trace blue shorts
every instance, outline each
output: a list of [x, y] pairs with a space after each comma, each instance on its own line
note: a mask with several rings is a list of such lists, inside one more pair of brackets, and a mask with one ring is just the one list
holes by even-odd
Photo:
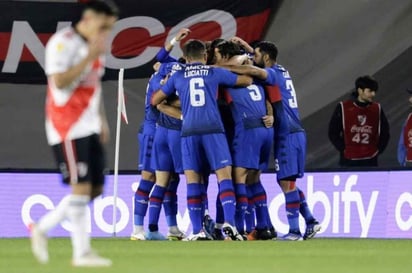
[[154, 169], [151, 167], [152, 147], [153, 145], [154, 135], [140, 134], [138, 135], [139, 145], [139, 161], [138, 170], [143, 171], [147, 171], [153, 173], [154, 173]]
[[304, 173], [306, 152], [306, 136], [305, 132], [297, 132], [280, 137], [279, 141], [275, 145], [275, 162], [277, 162], [277, 180], [279, 181], [285, 178], [292, 177], [299, 178], [303, 177]]
[[178, 130], [169, 129], [158, 125], [154, 138], [152, 154], [154, 154], [157, 156], [152, 156], [152, 162], [151, 166], [158, 171], [165, 171], [170, 172], [183, 173], [182, 161], [181, 148], [181, 132]]
[[273, 128], [269, 128], [261, 127], [250, 129], [244, 129], [243, 126], [238, 126], [235, 132], [235, 135], [232, 146], [232, 151], [233, 167], [240, 167], [248, 169], [254, 169], [265, 170], [268, 168], [268, 164], [273, 141]]
[[232, 163], [227, 141], [223, 133], [214, 133], [216, 134], [195, 135], [182, 137], [182, 152], [183, 170], [193, 170], [200, 173], [205, 170], [205, 166], [209, 163], [211, 170], [217, 170], [231, 165]]

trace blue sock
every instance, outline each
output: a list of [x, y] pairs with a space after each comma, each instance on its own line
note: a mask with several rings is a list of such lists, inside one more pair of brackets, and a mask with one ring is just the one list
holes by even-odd
[[205, 185], [203, 184], [199, 184], [201, 185], [201, 189], [202, 205], [202, 214], [204, 217], [205, 213], [205, 210], [208, 210], [208, 202], [207, 189]]
[[253, 193], [253, 200], [255, 205], [256, 217], [256, 228], [259, 229], [263, 229], [268, 228], [267, 225], [268, 220], [267, 219], [268, 212], [267, 203], [267, 197], [266, 192], [261, 182], [259, 182], [251, 185], [251, 189]]
[[179, 180], [171, 180], [169, 184], [165, 193], [165, 196], [163, 201], [163, 205], [165, 213], [167, 223], [169, 227], [173, 226], [177, 226], [177, 218], [176, 220], [177, 212], [177, 190], [179, 182]]
[[289, 231], [292, 232], [296, 233], [300, 233], [299, 224], [299, 215], [300, 199], [299, 194], [297, 190], [296, 190], [283, 194], [285, 195], [286, 205], [286, 212], [289, 225]]
[[300, 201], [300, 206], [299, 211], [305, 220], [306, 223], [309, 223], [315, 220], [308, 206], [304, 193], [298, 188], [297, 189], [299, 193]]
[[207, 191], [209, 183], [209, 180], [210, 172], [208, 172], [203, 174], [202, 175], [203, 183], [202, 183], [206, 191]]
[[216, 199], [216, 223], [219, 224], [223, 224], [224, 222], [224, 214], [222, 204], [219, 197], [219, 192]]
[[245, 213], [247, 209], [248, 205], [248, 201], [246, 189], [246, 185], [242, 183], [237, 183], [236, 185], [235, 183], [236, 203], [236, 210], [235, 217], [236, 227], [239, 232], [243, 233], [245, 228]]
[[219, 198], [222, 204], [224, 215], [225, 222], [226, 222], [233, 226], [235, 225], [234, 217], [235, 215], [235, 206], [236, 202], [235, 197], [232, 180], [228, 179], [224, 179], [226, 180], [222, 180], [219, 184]]
[[198, 183], [188, 183], [187, 186], [187, 201], [189, 214], [192, 225], [193, 230], [193, 234], [195, 234], [199, 233], [202, 229], [202, 218], [203, 220], [202, 210], [201, 186], [199, 183]]
[[154, 231], [158, 231], [158, 223], [161, 209], [166, 189], [167, 188], [157, 185], [155, 185], [151, 194], [149, 198], [149, 231], [153, 232]]
[[269, 208], [267, 207], [266, 206], [266, 210], [265, 210], [267, 222], [266, 225], [268, 229], [274, 228], [273, 224], [272, 224], [269, 212]]
[[250, 185], [248, 185], [247, 184], [246, 189], [248, 200], [248, 205], [247, 209], [245, 213], [245, 220], [246, 228], [246, 232], [249, 233], [255, 228], [255, 208], [253, 198], [253, 193]]
[[151, 190], [155, 183], [151, 181], [142, 179], [139, 184], [139, 186], [137, 190], [136, 191], [134, 201], [134, 224], [142, 226], [144, 223], [144, 218], [146, 214], [148, 206], [149, 196], [149, 194]]

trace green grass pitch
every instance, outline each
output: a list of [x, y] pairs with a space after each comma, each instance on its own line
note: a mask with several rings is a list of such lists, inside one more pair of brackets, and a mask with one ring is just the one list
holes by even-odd
[[308, 241], [294, 242], [270, 241], [236, 242], [225, 241], [197, 242], [177, 242], [131, 241], [126, 238], [115, 238], [93, 239], [92, 245], [101, 255], [112, 259], [114, 264], [109, 268], [74, 268], [70, 266], [71, 246], [69, 238], [53, 238], [49, 240], [50, 263], [46, 265], [39, 265], [31, 255], [29, 239], [0, 239], [0, 273], [49, 273], [81, 272], [147, 273], [232, 273], [260, 273], [275, 272], [286, 273], [290, 272], [309, 273], [368, 273], [391, 272], [401, 273], [412, 272], [412, 240], [346, 239], [328, 239], [316, 238]]

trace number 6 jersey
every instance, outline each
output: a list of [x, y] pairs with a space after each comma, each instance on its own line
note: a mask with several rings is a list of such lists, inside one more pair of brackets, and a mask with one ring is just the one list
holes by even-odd
[[182, 125], [182, 136], [187, 136], [200, 134], [223, 133], [224, 129], [220, 116], [217, 104], [218, 89], [219, 85], [231, 87], [235, 85], [237, 80], [237, 75], [225, 69], [213, 67], [199, 63], [186, 64], [186, 66], [180, 70], [175, 72], [167, 82], [161, 89], [165, 94], [170, 95], [176, 90], [181, 102], [183, 120]]

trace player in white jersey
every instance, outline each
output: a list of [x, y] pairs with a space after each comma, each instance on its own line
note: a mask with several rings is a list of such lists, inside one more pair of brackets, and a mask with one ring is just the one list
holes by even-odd
[[106, 39], [117, 18], [118, 10], [114, 3], [106, 1], [88, 1], [85, 7], [80, 20], [75, 26], [62, 29], [52, 36], [46, 46], [46, 54], [45, 70], [48, 80], [48, 86], [46, 104], [46, 133], [49, 144], [52, 148], [65, 183], [71, 185], [71, 194], [64, 197], [55, 210], [51, 211], [44, 216], [35, 224], [31, 225], [32, 239], [32, 250], [34, 255], [40, 263], [48, 263], [47, 232], [66, 218], [72, 223], [71, 235], [73, 250], [72, 266], [110, 266], [112, 262], [108, 259], [100, 257], [90, 247], [90, 236], [87, 230], [91, 220], [88, 211], [88, 202], [103, 192], [105, 160], [102, 144], [108, 141], [109, 131], [102, 101], [101, 78], [104, 72], [104, 61], [103, 56], [106, 50]]

